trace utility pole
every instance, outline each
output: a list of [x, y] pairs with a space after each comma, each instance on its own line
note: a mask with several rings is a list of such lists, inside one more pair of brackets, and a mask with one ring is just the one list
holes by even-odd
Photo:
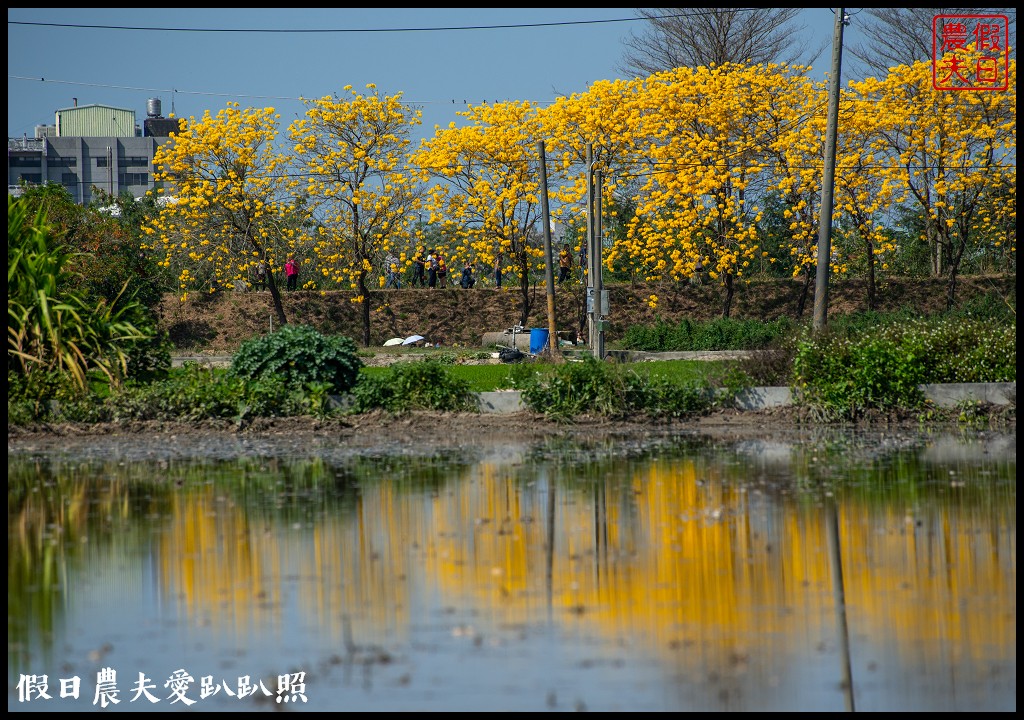
[[587, 313], [587, 339], [592, 351], [595, 347], [596, 328], [593, 307], [594, 263], [595, 250], [594, 243], [594, 216], [593, 205], [594, 201], [593, 184], [593, 151], [592, 144], [588, 143], [586, 151], [587, 214], [587, 234], [586, 238], [587, 256], [587, 285], [586, 289]]
[[593, 291], [593, 297], [595, 325], [594, 357], [603, 361], [605, 354], [605, 343], [603, 301], [603, 223], [602, 219], [603, 171], [599, 168], [595, 175], [595, 201], [594, 205], [595, 219], [595, 235], [593, 257], [594, 274]]
[[834, 202], [834, 180], [840, 86], [843, 28], [849, 21], [843, 8], [834, 8], [835, 15], [832, 70], [830, 80], [825, 150], [820, 210], [814, 307], [813, 318], [813, 331], [818, 332], [823, 330], [826, 324], [828, 305], [828, 291], [831, 250], [832, 215]]
[[548, 321], [549, 335], [549, 349], [553, 360], [558, 352], [558, 345], [555, 315], [555, 290], [552, 257], [551, 228], [550, 222], [544, 141], [540, 140], [538, 144], [538, 149], [540, 164], [542, 216], [546, 272]]
[[601, 189], [602, 175], [599, 169], [595, 175], [593, 159], [592, 143], [587, 145], [587, 212], [588, 216], [587, 231], [587, 283], [588, 339], [593, 356], [600, 361], [604, 356], [604, 334], [602, 324], [602, 306], [601, 297], [603, 288], [602, 265]]

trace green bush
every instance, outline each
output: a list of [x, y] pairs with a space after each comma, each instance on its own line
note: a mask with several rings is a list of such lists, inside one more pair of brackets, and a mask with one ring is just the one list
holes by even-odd
[[820, 408], [828, 416], [856, 419], [867, 409], [913, 408], [921, 404], [923, 396], [918, 386], [922, 381], [921, 357], [916, 357], [912, 349], [881, 333], [864, 335], [854, 341], [842, 335], [824, 331], [799, 343], [794, 361], [795, 384], [807, 404]]
[[281, 417], [307, 414], [310, 408], [304, 388], [289, 387], [272, 377], [258, 380], [247, 380], [193, 365], [161, 382], [146, 384], [132, 384], [107, 398], [103, 405], [105, 419], [112, 421], [141, 420], [182, 420], [191, 421], [221, 418], [242, 420], [253, 417]]
[[627, 329], [621, 344], [623, 349], [651, 352], [673, 352], [727, 350], [747, 350], [767, 347], [794, 333], [799, 327], [794, 321], [784, 317], [770, 322], [724, 318], [701, 322], [684, 319], [675, 325], [660, 320], [652, 326], [633, 326]]
[[399, 363], [389, 366], [384, 373], [364, 374], [353, 390], [353, 411], [359, 413], [377, 409], [398, 413], [414, 410], [455, 411], [471, 411], [477, 409], [468, 381], [455, 377], [440, 363], [430, 358], [419, 362]]
[[978, 321], [991, 321], [1004, 324], [1009, 323], [1015, 323], [1015, 293], [1011, 292], [1009, 296], [1005, 297], [993, 290], [983, 295], [967, 298], [961, 306], [944, 314], [948, 318]]
[[49, 422], [54, 421], [61, 408], [68, 408], [77, 416], [87, 416], [95, 419], [87, 420], [93, 422], [103, 419], [98, 413], [99, 398], [88, 389], [81, 388], [72, 375], [59, 370], [39, 371], [26, 376], [10, 369], [8, 375], [8, 425], [25, 425], [37, 422]]
[[633, 373], [627, 373], [626, 378], [628, 409], [653, 417], [672, 418], [681, 418], [704, 414], [714, 405], [714, 392], [706, 383], [696, 382], [674, 382], [668, 378], [656, 375], [646, 377]]
[[973, 320], [957, 317], [944, 317], [929, 321], [916, 321], [899, 330], [903, 339], [910, 335], [919, 346], [923, 364], [923, 383], [953, 383], [1008, 382], [1015, 381], [1016, 360], [1015, 323], [1007, 325], [1001, 321]]
[[867, 409], [913, 409], [923, 404], [920, 384], [942, 383], [1015, 382], [1016, 351], [1015, 326], [985, 321], [971, 321], [940, 317], [891, 322], [859, 334], [829, 330], [814, 336], [809, 333], [798, 342], [794, 365], [795, 384], [808, 404], [827, 414], [854, 420]]
[[644, 414], [654, 417], [680, 417], [706, 411], [713, 403], [713, 395], [707, 384], [696, 382], [675, 382], [662, 375], [636, 372], [623, 366], [598, 361], [590, 355], [580, 361], [551, 366], [547, 371], [523, 375], [515, 378], [525, 404], [533, 411], [561, 420], [569, 420], [578, 415], [602, 415], [612, 417], [625, 417], [636, 414]]
[[350, 338], [338, 335], [326, 336], [306, 325], [286, 325], [273, 333], [246, 341], [233, 357], [229, 374], [234, 377], [253, 380], [277, 378], [291, 386], [300, 388], [310, 383], [327, 383], [336, 395], [346, 393], [356, 385], [363, 362], [358, 356], [355, 344]]

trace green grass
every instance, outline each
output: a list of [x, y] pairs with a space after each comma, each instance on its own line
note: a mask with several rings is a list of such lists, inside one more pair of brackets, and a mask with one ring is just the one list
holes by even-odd
[[[722, 375], [727, 363], [714, 361], [669, 360], [629, 364], [630, 368], [645, 377], [659, 376], [677, 383], [699, 382], [708, 378]], [[454, 378], [464, 380], [469, 383], [471, 392], [487, 392], [512, 387], [510, 377], [513, 367], [522, 367], [510, 364], [492, 364], [474, 365], [454, 364], [444, 368]], [[387, 367], [362, 367], [361, 372], [372, 376], [385, 374]], [[539, 363], [529, 366], [541, 372], [549, 371], [554, 366], [547, 364]]]
[[661, 377], [672, 382], [681, 384], [699, 382], [712, 378], [721, 376], [729, 366], [730, 361], [664, 360], [629, 364], [629, 368], [644, 377]]

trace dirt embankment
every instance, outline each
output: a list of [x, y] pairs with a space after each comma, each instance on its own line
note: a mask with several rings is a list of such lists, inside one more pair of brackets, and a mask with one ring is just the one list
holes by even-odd
[[[379, 347], [389, 338], [419, 334], [446, 347], [481, 347], [484, 332], [500, 332], [520, 322], [523, 294], [515, 287], [496, 288], [479, 286], [472, 288], [375, 290], [370, 297], [371, 347]], [[167, 295], [158, 309], [159, 321], [180, 352], [230, 356], [244, 341], [278, 328], [270, 292], [221, 292], [180, 301], [177, 295]], [[685, 318], [702, 321], [722, 317], [726, 291], [718, 284], [689, 285], [643, 283], [634, 287], [627, 284], [609, 285], [610, 313], [605, 342], [614, 343], [632, 326], [663, 320], [675, 324]], [[325, 333], [347, 335], [361, 345], [363, 335], [360, 305], [352, 301], [354, 292], [293, 291], [282, 294], [288, 322], [308, 324]], [[772, 320], [782, 317], [810, 319], [813, 313], [813, 288], [806, 294], [798, 281], [738, 282], [730, 310], [730, 318]], [[908, 307], [924, 314], [940, 311], [946, 307], [947, 283], [945, 279], [896, 279], [878, 283], [876, 310], [886, 312]], [[569, 334], [585, 326], [584, 290], [578, 283], [557, 290], [555, 301], [556, 328]], [[840, 280], [829, 287], [829, 316], [868, 309], [866, 282], [859, 280]], [[993, 293], [1015, 298], [1015, 275], [962, 278], [958, 285], [957, 300]], [[547, 297], [540, 285], [529, 292], [531, 308], [524, 326], [548, 328]], [[651, 295], [658, 296], [654, 308], [648, 303]]]
[[[890, 447], [895, 443], [918, 443], [939, 432], [964, 433], [953, 417], [923, 425], [915, 416], [879, 415], [855, 424], [821, 423], [801, 408], [789, 407], [756, 412], [722, 409], [683, 420], [619, 419], [580, 417], [570, 424], [525, 411], [511, 415], [419, 411], [400, 415], [377, 411], [361, 415], [324, 419], [309, 417], [257, 418], [243, 425], [231, 421], [106, 423], [85, 425], [44, 425], [29, 427], [8, 427], [8, 454], [62, 454], [82, 457], [157, 460], [178, 457], [228, 459], [242, 455], [307, 456], [327, 452], [377, 452], [401, 454], [422, 454], [509, 444], [540, 446], [564, 440], [624, 448], [672, 443], [683, 437], [704, 438], [720, 443], [768, 440], [775, 442], [824, 442], [828, 438], [855, 430], [861, 444], [872, 438]], [[1015, 414], [995, 412], [982, 435], [1015, 435]]]

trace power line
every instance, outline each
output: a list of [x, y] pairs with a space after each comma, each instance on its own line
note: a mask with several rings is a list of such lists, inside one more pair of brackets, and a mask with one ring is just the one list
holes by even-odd
[[[317, 100], [322, 96], [314, 97], [266, 95], [258, 95], [224, 92], [197, 91], [174, 88], [158, 88], [48, 79], [44, 77], [8, 75], [8, 80], [15, 80], [68, 85], [82, 87], [89, 87], [155, 93], [169, 93], [183, 95], [214, 97], [222, 97], [292, 101], [312, 101]], [[459, 100], [449, 98], [441, 100], [407, 100], [403, 98], [403, 102], [412, 105], [452, 105], [469, 107], [475, 101]], [[537, 105], [550, 104], [553, 100], [536, 101], [532, 100], [509, 100], [516, 103], [527, 102]], [[478, 104], [486, 104], [488, 100], [484, 99]], [[503, 101], [495, 100], [495, 104]]]
[[133, 31], [223, 33], [319, 34], [330, 33], [388, 33], [458, 31], [476, 31], [480, 30], [555, 27], [633, 22], [645, 22], [655, 19], [667, 19], [701, 15], [706, 13], [681, 13], [661, 16], [572, 21], [466, 26], [413, 27], [397, 28], [326, 28], [300, 29], [260, 28], [199, 28], [93, 25], [64, 23], [51, 23], [7, 20], [9, 25], [14, 25], [82, 29], [93, 29]]

